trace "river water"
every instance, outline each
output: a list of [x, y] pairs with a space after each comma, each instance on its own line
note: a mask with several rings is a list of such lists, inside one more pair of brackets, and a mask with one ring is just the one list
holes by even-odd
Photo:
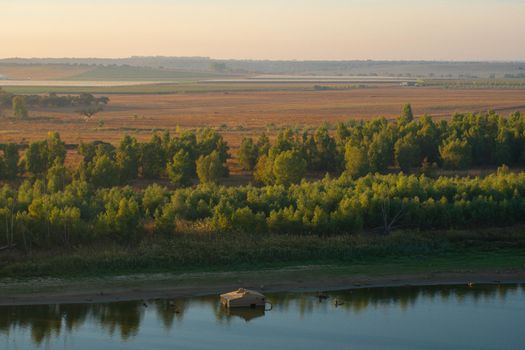
[[360, 349], [525, 349], [525, 285], [475, 285], [473, 286], [445, 286], [360, 289], [325, 293], [330, 297], [320, 300], [317, 293], [268, 293], [266, 298], [272, 302], [272, 310], [226, 310], [220, 307], [218, 296], [93, 304], [15, 306], [0, 306], [0, 349], [87, 349], [91, 350], [126, 349]]

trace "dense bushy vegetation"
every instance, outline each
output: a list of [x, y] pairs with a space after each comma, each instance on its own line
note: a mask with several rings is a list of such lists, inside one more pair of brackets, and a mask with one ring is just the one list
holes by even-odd
[[525, 173], [510, 173], [503, 168], [496, 174], [483, 178], [452, 178], [442, 177], [434, 179], [423, 176], [397, 174], [385, 175], [370, 175], [354, 180], [346, 176], [289, 186], [277, 185], [262, 187], [247, 186], [231, 187], [204, 185], [194, 188], [183, 188], [172, 191], [155, 184], [142, 191], [134, 191], [129, 186], [98, 189], [86, 182], [77, 180], [65, 186], [63, 190], [55, 192], [41, 180], [23, 182], [17, 190], [6, 185], [0, 191], [0, 240], [8, 245], [15, 244], [28, 249], [53, 245], [65, 246], [92, 241], [111, 241], [130, 244], [148, 235], [170, 236], [178, 232], [214, 232], [226, 234], [236, 232], [302, 234], [330, 234], [359, 232], [365, 229], [376, 229], [381, 233], [388, 233], [395, 227], [422, 229], [506, 225], [524, 221], [525, 213]]
[[[55, 245], [67, 246], [90, 241], [109, 241], [129, 244], [149, 235], [170, 236], [177, 232], [207, 232], [224, 233], [242, 232], [328, 235], [372, 230], [386, 234], [399, 227], [422, 229], [504, 225], [522, 222], [525, 212], [525, 173], [511, 173], [503, 165], [497, 173], [484, 178], [461, 178], [435, 177], [436, 167], [459, 169], [476, 166], [525, 164], [525, 120], [517, 112], [506, 119], [493, 113], [473, 115], [456, 115], [449, 121], [434, 122], [429, 116], [415, 120], [408, 104], [400, 118], [392, 122], [382, 119], [338, 125], [333, 134], [324, 126], [311, 133], [289, 129], [281, 130], [273, 144], [264, 133], [257, 140], [243, 139], [238, 155], [240, 165], [254, 173], [257, 184], [237, 187], [218, 186], [218, 179], [228, 175], [229, 148], [222, 136], [212, 129], [183, 132], [173, 136], [168, 133], [153, 136], [147, 143], [126, 135], [117, 147], [103, 142], [82, 143], [77, 147], [82, 160], [77, 169], [65, 165], [67, 150], [58, 133], [49, 133], [47, 140], [30, 143], [21, 158], [16, 144], [2, 145], [0, 155], [0, 178], [19, 185], [4, 185], [0, 192], [0, 244], [21, 246], [25, 249]], [[139, 177], [153, 181], [167, 177], [174, 185], [173, 191], [154, 183], [141, 192], [125, 185]], [[308, 171], [332, 173], [322, 180], [307, 182], [303, 179]], [[184, 187], [194, 184], [197, 177], [202, 184], [196, 187]], [[387, 171], [397, 167], [407, 174]]]
[[211, 129], [203, 129], [198, 132], [184, 132], [176, 137], [171, 137], [169, 133], [164, 133], [161, 137], [154, 134], [149, 142], [141, 143], [129, 136], [124, 137], [117, 148], [107, 143], [94, 142], [79, 145], [79, 153], [85, 157], [78, 171], [79, 178], [91, 182], [100, 187], [108, 187], [123, 183], [140, 177], [153, 180], [168, 176], [173, 183], [180, 186], [191, 184], [192, 180], [198, 176], [202, 182], [215, 182], [221, 177], [228, 175], [227, 160], [230, 156], [228, 152], [229, 148], [221, 135]]

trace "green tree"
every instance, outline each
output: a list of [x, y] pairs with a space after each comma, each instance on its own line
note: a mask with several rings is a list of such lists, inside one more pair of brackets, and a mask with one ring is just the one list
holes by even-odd
[[19, 118], [24, 119], [28, 117], [28, 110], [26, 105], [25, 98], [22, 96], [14, 96], [12, 100], [12, 105], [13, 115], [17, 118]]
[[338, 169], [341, 159], [337, 150], [335, 139], [330, 136], [327, 128], [325, 127], [318, 128], [313, 136], [313, 144], [314, 148], [311, 157], [311, 168], [314, 170], [319, 170], [332, 171]]
[[171, 182], [177, 185], [182, 186], [190, 184], [192, 179], [195, 175], [195, 163], [188, 154], [185, 150], [181, 149], [174, 155], [172, 161], [168, 163], [166, 168], [168, 176]]
[[374, 135], [372, 141], [368, 146], [367, 154], [368, 158], [368, 162], [370, 167], [370, 172], [382, 172], [386, 170], [388, 166], [391, 162], [393, 153], [392, 150], [392, 146], [390, 138], [385, 131], [383, 131]]
[[47, 163], [48, 161], [48, 167], [51, 167], [55, 162], [58, 159], [61, 164], [63, 164], [65, 160], [67, 152], [65, 142], [62, 141], [58, 132], [49, 132], [47, 139], [47, 148], [48, 152], [47, 156], [48, 158]]
[[414, 117], [411, 105], [409, 104], [405, 104], [403, 108], [402, 113], [399, 120], [401, 124], [406, 124], [414, 120]]
[[116, 164], [119, 170], [120, 178], [120, 182], [124, 183], [130, 180], [136, 179], [138, 177], [139, 163], [139, 146], [136, 139], [128, 135], [126, 135], [121, 141], [119, 146], [116, 152]]
[[275, 159], [273, 166], [273, 173], [277, 184], [282, 184], [286, 186], [291, 184], [300, 182], [304, 177], [306, 173], [306, 169], [307, 165], [305, 160], [300, 155], [297, 151], [286, 151], [279, 154]]
[[6, 178], [6, 166], [5, 161], [3, 156], [0, 156], [0, 180], [2, 180]]
[[99, 187], [107, 187], [116, 186], [119, 182], [119, 171], [114, 161], [105, 153], [99, 152], [92, 161], [88, 169], [89, 177], [90, 182]]
[[168, 156], [169, 156], [170, 146], [172, 143], [172, 138], [170, 133], [169, 130], [164, 130], [164, 131], [161, 138], [162, 144], [163, 150], [164, 148], [164, 153]]
[[319, 206], [316, 206], [314, 210], [311, 222], [311, 224], [313, 231], [318, 233], [325, 234], [329, 233], [331, 229], [330, 226], [330, 219], [329, 215], [324, 209]]
[[278, 133], [277, 138], [274, 145], [270, 151], [275, 155], [279, 154], [285, 151], [293, 150], [297, 150], [297, 151], [301, 149], [300, 143], [298, 139], [298, 135], [297, 131], [291, 129], [291, 128], [287, 128], [282, 130]]
[[256, 214], [248, 207], [242, 208], [237, 208], [232, 214], [231, 222], [233, 227], [240, 232], [251, 233], [255, 232], [262, 233], [266, 231], [266, 222], [264, 213], [260, 213]]
[[201, 155], [197, 160], [196, 165], [196, 171], [199, 179], [201, 183], [216, 183], [223, 174], [223, 164], [219, 155], [219, 151], [214, 151], [210, 154], [205, 156]]
[[93, 142], [85, 143], [81, 141], [78, 147], [78, 150], [79, 154], [83, 156], [83, 160], [86, 164], [90, 163], [95, 156], [96, 154], [97, 145]]
[[254, 143], [252, 138], [243, 138], [238, 152], [239, 162], [243, 169], [249, 171], [253, 170], [256, 164], [258, 157], [258, 148]]
[[61, 233], [62, 235], [61, 239], [57, 239], [58, 242], [68, 246], [74, 241], [78, 242], [83, 230], [84, 226], [80, 216], [80, 208], [66, 206], [63, 208], [54, 207], [50, 212], [49, 217], [49, 221], [55, 234]]
[[492, 151], [492, 158], [493, 162], [497, 165], [507, 164], [512, 165], [515, 161], [515, 152], [513, 152], [515, 141], [515, 136], [512, 130], [505, 127], [501, 127], [495, 140], [495, 144]]
[[149, 142], [142, 145], [141, 150], [141, 155], [140, 159], [143, 177], [147, 179], [155, 179], [159, 178], [166, 167], [166, 160], [161, 138], [155, 134]]
[[466, 169], [471, 165], [472, 161], [472, 149], [466, 140], [462, 140], [455, 138], [445, 141], [445, 142], [440, 148], [440, 154], [443, 162], [443, 166], [448, 169]]
[[419, 121], [420, 124], [417, 133], [418, 142], [420, 146], [421, 150], [421, 154], [422, 158], [426, 158], [430, 162], [438, 162], [439, 158], [439, 146], [441, 143], [441, 139], [440, 130], [436, 124], [433, 121], [431, 117], [424, 115], [426, 116], [421, 117]]
[[114, 240], [121, 243], [129, 243], [137, 238], [138, 234], [142, 229], [141, 221], [141, 217], [138, 204], [134, 198], [122, 198], [116, 206], [112, 205], [108, 205], [105, 212], [100, 214], [98, 218], [98, 222], [97, 233], [105, 235]]
[[30, 143], [28, 148], [25, 154], [25, 162], [26, 170], [30, 173], [34, 175], [42, 175], [47, 171], [48, 167], [48, 146], [46, 141], [39, 141]]
[[417, 166], [419, 162], [420, 156], [420, 149], [414, 137], [408, 135], [403, 138], [399, 139], [396, 143], [394, 147], [394, 151], [396, 163], [400, 168], [403, 172], [409, 172], [411, 168]]
[[342, 122], [338, 122], [336, 127], [335, 138], [336, 143], [339, 150], [343, 153], [347, 142], [351, 135], [350, 130], [346, 124]]
[[369, 171], [369, 166], [367, 157], [367, 153], [365, 148], [361, 146], [355, 146], [350, 142], [348, 142], [345, 148], [345, 153], [346, 173], [352, 177], [355, 178], [366, 175]]
[[255, 181], [266, 184], [270, 184], [274, 183], [275, 179], [273, 172], [274, 158], [270, 157], [270, 155], [263, 154], [259, 158], [255, 167], [254, 174]]
[[270, 142], [270, 141], [267, 135], [263, 132], [259, 137], [256, 143], [257, 151], [258, 149], [258, 154], [259, 156], [263, 155], [267, 155], [271, 147]]
[[178, 136], [171, 139], [168, 146], [166, 147], [167, 151], [167, 158], [172, 159], [175, 154], [181, 150], [184, 150], [190, 157], [194, 161], [198, 158], [197, 140], [195, 132], [189, 131], [184, 131]]
[[229, 171], [226, 165], [227, 160], [230, 158], [229, 147], [221, 135], [214, 130], [209, 128], [206, 128], [199, 131], [197, 135], [197, 144], [198, 154], [202, 156], [210, 155], [214, 151], [216, 151], [221, 163], [221, 176], [228, 176]]
[[52, 166], [48, 169], [47, 176], [47, 189], [49, 193], [53, 193], [61, 191], [65, 188], [66, 182], [66, 175], [67, 171], [66, 168], [57, 156]]
[[10, 143], [4, 146], [4, 175], [6, 179], [12, 180], [16, 178], [19, 172], [18, 164], [19, 162], [19, 152], [18, 147], [15, 143]]
[[165, 204], [168, 200], [168, 191], [166, 187], [161, 186], [157, 184], [153, 184], [149, 186], [144, 190], [143, 199], [143, 205], [146, 215], [151, 217], [155, 214], [156, 210]]

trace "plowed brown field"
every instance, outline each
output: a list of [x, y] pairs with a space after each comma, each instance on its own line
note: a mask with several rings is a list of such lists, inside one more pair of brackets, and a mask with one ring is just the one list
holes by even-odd
[[9, 119], [1, 119], [0, 142], [19, 142], [43, 138], [49, 130], [59, 131], [63, 139], [70, 143], [93, 140], [116, 142], [126, 133], [146, 140], [154, 130], [195, 128], [207, 126], [222, 127], [224, 136], [235, 146], [244, 135], [257, 133], [280, 126], [316, 126], [326, 122], [333, 123], [350, 119], [371, 118], [382, 116], [389, 118], [397, 116], [405, 103], [411, 103], [416, 115], [428, 114], [438, 118], [448, 117], [457, 112], [474, 112], [492, 109], [504, 114], [519, 110], [525, 112], [525, 90], [484, 89], [476, 90], [472, 89], [458, 90], [435, 88], [388, 86], [331, 91], [267, 91], [198, 93], [155, 95], [110, 95], [111, 102], [106, 109], [87, 122], [75, 110], [32, 110], [30, 119], [24, 121]]

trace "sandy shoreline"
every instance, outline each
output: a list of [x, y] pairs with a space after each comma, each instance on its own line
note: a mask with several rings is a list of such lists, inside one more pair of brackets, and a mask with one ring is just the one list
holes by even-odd
[[156, 299], [166, 299], [207, 295], [215, 295], [241, 287], [250, 288], [266, 292], [282, 292], [325, 291], [364, 288], [410, 286], [447, 285], [475, 284], [514, 284], [525, 283], [525, 270], [474, 272], [465, 271], [455, 272], [432, 272], [405, 274], [359, 275], [345, 273], [344, 267], [299, 267], [275, 270], [183, 274], [152, 274], [120, 276], [101, 278], [67, 279], [37, 279], [21, 281], [9, 280], [0, 280], [0, 306], [17, 305], [92, 303]]

